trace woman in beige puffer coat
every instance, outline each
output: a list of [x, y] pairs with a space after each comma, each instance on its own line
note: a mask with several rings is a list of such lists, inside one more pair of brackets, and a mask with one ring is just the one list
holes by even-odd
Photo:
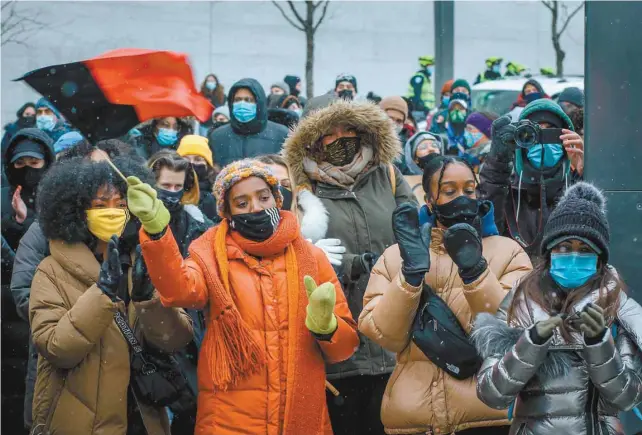
[[436, 156], [425, 166], [423, 183], [428, 205], [418, 214], [416, 207], [401, 205], [393, 215], [393, 225], [398, 244], [387, 249], [374, 267], [364, 298], [364, 308], [359, 319], [359, 330], [386, 349], [397, 353], [397, 364], [384, 393], [381, 415], [387, 434], [443, 434], [447, 433], [494, 434], [508, 433], [507, 412], [490, 409], [477, 398], [475, 378], [458, 380], [437, 367], [411, 339], [413, 321], [420, 307], [422, 284], [429, 286], [444, 300], [466, 332], [470, 332], [472, 318], [479, 312], [494, 313], [513, 284], [532, 269], [529, 259], [519, 245], [511, 239], [498, 236], [494, 223], [492, 205], [476, 200], [476, 178], [471, 168], [459, 158]]
[[[90, 163], [74, 159], [54, 166], [43, 179], [38, 197], [42, 229], [49, 242], [51, 254], [39, 264], [31, 286], [29, 318], [35, 346], [39, 355], [33, 407], [33, 435], [67, 435], [71, 434], [96, 435], [166, 435], [170, 433], [165, 408], [148, 406], [134, 398], [130, 386], [130, 346], [113, 319], [118, 310], [124, 314], [140, 343], [168, 352], [185, 347], [193, 338], [191, 318], [181, 309], [163, 307], [153, 288], [135, 284], [138, 280], [124, 274], [123, 268], [133, 263], [129, 250], [137, 245], [136, 237], [127, 243], [121, 238], [120, 247], [113, 242], [106, 243], [112, 235], [121, 236], [127, 221], [126, 184], [118, 178], [106, 162]], [[144, 176], [142, 167], [116, 158], [114, 162], [122, 172]], [[112, 259], [121, 272], [107, 266]]]

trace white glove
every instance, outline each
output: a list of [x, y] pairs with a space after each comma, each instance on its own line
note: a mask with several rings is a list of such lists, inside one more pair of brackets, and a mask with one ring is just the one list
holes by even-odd
[[335, 266], [341, 266], [343, 258], [343, 254], [346, 252], [346, 248], [342, 244], [341, 239], [321, 239], [315, 243], [315, 247], [316, 246], [324, 251], [330, 263]]

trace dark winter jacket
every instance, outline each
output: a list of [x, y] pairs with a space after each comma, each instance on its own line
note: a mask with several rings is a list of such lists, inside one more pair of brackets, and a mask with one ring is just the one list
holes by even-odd
[[[395, 243], [391, 222], [392, 213], [399, 204], [410, 201], [415, 202], [415, 197], [400, 171], [392, 165], [393, 159], [401, 153], [401, 144], [386, 114], [378, 107], [370, 103], [356, 103], [339, 100], [328, 107], [314, 112], [302, 120], [285, 145], [285, 157], [291, 169], [291, 177], [298, 191], [297, 197], [302, 233], [314, 242], [326, 238], [339, 238], [347, 251], [337, 272], [354, 319], [358, 319], [363, 306], [363, 297], [369, 278], [370, 270], [363, 270], [362, 255], [368, 252], [381, 255], [387, 247]], [[303, 168], [303, 160], [308, 154], [308, 145], [315, 143], [325, 134], [342, 123], [355, 128], [361, 135], [361, 144], [374, 149], [373, 166], [357, 178], [353, 187], [349, 190], [310, 180]], [[394, 354], [383, 349], [360, 333], [360, 349], [347, 361], [327, 367], [328, 379], [346, 378], [361, 375], [380, 375], [392, 372], [395, 364]], [[391, 172], [394, 171], [394, 188]]]
[[[288, 133], [288, 129], [282, 125], [269, 121], [267, 117], [267, 102], [263, 88], [257, 80], [248, 78], [240, 80], [231, 87], [228, 96], [228, 102], [231, 118], [229, 124], [211, 132], [209, 136], [209, 142], [213, 152], [216, 163], [223, 167], [234, 161], [266, 154], [278, 154]], [[256, 98], [257, 114], [255, 119], [246, 123], [240, 123], [233, 113], [233, 96], [239, 88], [248, 88]]]
[[24, 397], [24, 423], [27, 428], [31, 428], [32, 417], [31, 413], [32, 409], [33, 395], [37, 373], [37, 352], [28, 333], [29, 298], [31, 290], [31, 284], [38, 265], [45, 258], [50, 255], [48, 242], [42, 231], [37, 220], [29, 228], [21, 240], [16, 254], [11, 279], [11, 292], [18, 316], [23, 320], [27, 330], [29, 349], [29, 356], [27, 365], [26, 380], [23, 376], [25, 386]]
[[2, 408], [3, 420], [2, 429], [13, 427], [15, 433], [23, 433], [19, 430], [23, 417], [23, 401], [25, 389], [24, 381], [27, 368], [29, 335], [29, 324], [18, 317], [9, 286], [15, 254], [3, 236], [2, 241], [2, 273], [1, 277], [2, 285], [1, 316], [2, 320], [1, 327], [2, 375]]
[[45, 153], [45, 167], [49, 167], [55, 160], [55, 155], [52, 141], [45, 133], [35, 127], [21, 130], [14, 135], [7, 147], [6, 153], [3, 157], [3, 163], [7, 180], [9, 185], [2, 188], [1, 196], [2, 224], [2, 234], [13, 249], [17, 249], [20, 240], [30, 226], [36, 218], [35, 203], [36, 189], [28, 190], [23, 186], [21, 196], [27, 207], [27, 217], [23, 223], [18, 223], [15, 219], [15, 213], [11, 204], [12, 197], [16, 189], [20, 183], [17, 178], [17, 170], [11, 165], [10, 161], [16, 146], [22, 139], [29, 139], [42, 145]]
[[130, 136], [127, 141], [130, 144], [137, 154], [147, 160], [155, 153], [163, 149], [171, 149], [176, 150], [183, 136], [188, 134], [192, 134], [191, 126], [181, 119], [177, 117], [179, 129], [177, 140], [175, 144], [171, 146], [161, 146], [157, 141], [154, 131], [155, 126], [154, 122], [150, 123], [138, 128], [140, 135]]
[[[530, 334], [536, 322], [550, 319], [550, 315], [537, 304], [520, 296], [515, 318], [507, 325], [505, 315], [515, 293], [511, 292], [502, 303], [496, 317], [489, 314], [481, 314], [476, 318], [472, 339], [485, 360], [477, 376], [477, 396], [489, 406], [498, 409], [506, 409], [513, 405], [512, 435], [542, 435], [575, 434], [615, 435], [624, 433], [618, 418], [619, 412], [632, 410], [642, 399], [641, 358], [642, 306], [621, 292], [615, 318], [607, 318], [607, 331], [599, 342], [587, 345], [581, 332], [571, 333], [571, 341], [566, 341], [556, 329], [549, 340], [540, 345], [533, 342]], [[597, 300], [601, 292], [597, 289], [569, 308], [570, 312], [579, 312], [589, 303]], [[610, 289], [601, 289], [606, 293]]]

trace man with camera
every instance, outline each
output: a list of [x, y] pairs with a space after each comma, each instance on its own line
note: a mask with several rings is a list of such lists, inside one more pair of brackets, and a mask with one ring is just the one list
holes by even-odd
[[480, 191], [482, 198], [493, 201], [495, 212], [495, 221], [500, 234], [514, 239], [524, 248], [531, 258], [538, 256], [543, 229], [547, 219], [566, 187], [581, 179], [583, 172], [583, 140], [574, 130], [573, 123], [558, 104], [550, 100], [541, 99], [528, 104], [521, 114], [518, 122], [513, 123], [509, 115], [502, 116], [492, 123], [492, 143], [490, 153], [480, 172]]

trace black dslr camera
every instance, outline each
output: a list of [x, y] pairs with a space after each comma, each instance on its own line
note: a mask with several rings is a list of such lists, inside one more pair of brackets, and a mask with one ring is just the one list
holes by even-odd
[[563, 134], [562, 129], [556, 128], [543, 128], [529, 120], [522, 120], [512, 124], [514, 127], [514, 140], [519, 147], [528, 149], [538, 144], [545, 144], [562, 143], [560, 136]]

